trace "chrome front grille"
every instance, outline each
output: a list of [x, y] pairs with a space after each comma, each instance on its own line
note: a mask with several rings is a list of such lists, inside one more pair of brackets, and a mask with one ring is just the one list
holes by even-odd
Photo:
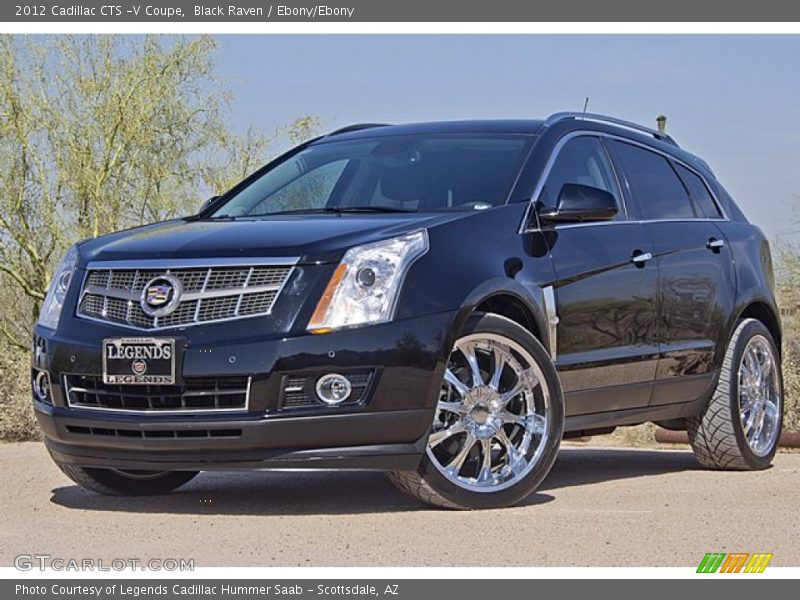
[[[153, 330], [194, 325], [269, 314], [277, 297], [292, 271], [294, 260], [285, 260], [279, 264], [272, 261], [265, 264], [194, 266], [171, 266], [165, 262], [158, 269], [143, 265], [140, 269], [114, 263], [94, 263], [89, 265], [78, 308], [78, 316], [148, 330]], [[171, 313], [160, 316], [150, 316], [140, 307], [143, 290], [153, 278], [168, 275], [180, 281], [182, 290], [180, 300]]]

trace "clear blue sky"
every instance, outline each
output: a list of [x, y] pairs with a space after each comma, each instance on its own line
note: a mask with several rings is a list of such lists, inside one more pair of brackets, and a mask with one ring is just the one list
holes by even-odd
[[547, 36], [543, 35], [429, 36], [287, 36], [219, 36], [218, 71], [236, 95], [233, 105], [235, 125], [243, 129], [251, 124], [266, 131], [306, 113], [319, 115], [326, 130], [357, 122], [400, 122], [467, 118], [542, 117], [559, 110], [581, 110], [585, 96], [590, 96], [590, 110], [653, 125], [658, 113], [668, 115], [668, 130], [683, 147], [706, 159], [752, 221], [762, 227], [771, 238], [800, 240], [800, 101], [800, 36]]

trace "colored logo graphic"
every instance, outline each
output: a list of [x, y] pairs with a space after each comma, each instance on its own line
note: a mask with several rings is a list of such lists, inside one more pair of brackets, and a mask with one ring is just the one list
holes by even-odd
[[145, 314], [154, 317], [166, 316], [172, 312], [177, 306], [182, 293], [182, 287], [180, 281], [174, 277], [169, 275], [162, 275], [151, 279], [144, 287], [140, 300], [140, 305]]
[[696, 573], [763, 573], [773, 558], [773, 553], [707, 553], [700, 563], [697, 569]]
[[138, 359], [133, 361], [131, 366], [132, 370], [135, 375], [142, 375], [146, 373], [147, 369], [147, 364], [145, 360]]
[[152, 285], [147, 289], [146, 300], [147, 304], [153, 307], [161, 306], [167, 303], [174, 292], [172, 287], [168, 284], [163, 284], [161, 285]]

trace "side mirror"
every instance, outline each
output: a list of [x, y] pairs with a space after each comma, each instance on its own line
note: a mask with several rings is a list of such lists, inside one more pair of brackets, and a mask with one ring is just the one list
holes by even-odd
[[206, 210], [217, 201], [222, 197], [218, 195], [217, 195], [211, 197], [203, 203], [201, 207], [199, 212], [202, 212]]
[[543, 221], [556, 222], [572, 222], [605, 221], [612, 220], [617, 216], [619, 209], [614, 195], [605, 190], [590, 186], [568, 183], [563, 186], [558, 197], [557, 207], [545, 207], [539, 211], [539, 216]]

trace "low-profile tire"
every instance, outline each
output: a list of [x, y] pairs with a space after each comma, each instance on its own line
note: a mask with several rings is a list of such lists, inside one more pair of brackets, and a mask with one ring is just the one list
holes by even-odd
[[461, 510], [504, 507], [516, 504], [532, 493], [547, 476], [557, 455], [564, 428], [563, 396], [557, 372], [546, 350], [530, 332], [515, 322], [499, 315], [477, 313], [470, 318], [460, 334], [450, 355], [425, 454], [416, 470], [391, 472], [389, 478], [398, 488], [423, 502], [436, 507]]
[[783, 418], [782, 383], [780, 356], [772, 336], [764, 324], [755, 319], [745, 319], [739, 322], [727, 347], [717, 387], [703, 412], [687, 419], [687, 432], [693, 450], [700, 464], [708, 469], [729, 470], [761, 470], [769, 467], [777, 450]]
[[58, 464], [59, 468], [74, 482], [83, 488], [99, 494], [113, 496], [144, 496], [165, 494], [174, 490], [193, 479], [199, 473], [188, 471], [158, 471], [124, 470], [93, 468], [64, 464]]

